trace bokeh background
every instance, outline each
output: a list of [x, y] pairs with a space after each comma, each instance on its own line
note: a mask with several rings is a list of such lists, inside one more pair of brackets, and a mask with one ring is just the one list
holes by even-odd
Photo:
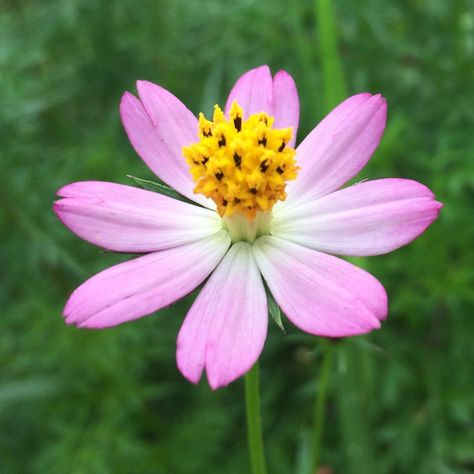
[[[474, 343], [473, 249], [474, 153], [474, 4], [472, 0], [333, 0], [339, 52], [331, 48], [331, 19], [318, 1], [196, 0], [1, 0], [0, 5], [0, 233], [0, 471], [4, 473], [95, 474], [108, 473], [247, 473], [248, 468], [242, 379], [213, 393], [204, 380], [196, 387], [184, 380], [175, 366], [175, 337], [192, 296], [157, 314], [117, 328], [93, 332], [65, 326], [60, 315], [71, 290], [94, 273], [130, 256], [107, 254], [73, 236], [58, 222], [51, 209], [56, 189], [71, 181], [97, 179], [133, 184], [126, 175], [154, 178], [131, 148], [119, 120], [118, 105], [123, 90], [134, 90], [135, 79], [148, 79], [169, 88], [195, 112], [209, 112], [215, 102], [223, 104], [229, 88], [241, 73], [263, 63], [290, 71], [298, 84], [301, 101], [300, 141], [339, 96], [363, 91], [382, 92], [389, 104], [388, 128], [378, 151], [358, 179], [396, 176], [416, 179], [430, 186], [445, 205], [439, 220], [416, 242], [391, 254], [358, 261], [382, 281], [390, 296], [390, 316], [379, 332], [333, 344], [334, 360], [330, 380], [326, 427], [321, 456], [327, 472], [355, 474], [424, 473], [474, 473], [473, 380]], [[270, 473], [307, 473], [313, 406], [325, 340], [306, 336], [285, 321], [286, 336], [270, 321], [270, 332], [261, 360], [262, 408], [269, 469]]]

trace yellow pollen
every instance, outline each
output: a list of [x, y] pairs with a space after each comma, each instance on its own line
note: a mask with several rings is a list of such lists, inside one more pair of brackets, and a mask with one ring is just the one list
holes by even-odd
[[298, 170], [295, 160], [295, 150], [287, 145], [291, 138], [292, 128], [273, 129], [274, 118], [263, 112], [251, 115], [244, 121], [242, 108], [234, 100], [228, 118], [216, 104], [212, 121], [206, 119], [202, 113], [199, 116], [199, 142], [183, 147], [183, 153], [196, 185], [194, 191], [214, 200], [221, 217], [230, 216], [239, 212], [252, 221], [258, 211], [269, 211], [277, 201], [286, 199], [285, 185], [286, 181], [296, 179]]

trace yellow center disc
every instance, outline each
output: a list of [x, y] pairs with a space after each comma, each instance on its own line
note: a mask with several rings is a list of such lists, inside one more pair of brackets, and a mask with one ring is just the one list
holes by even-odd
[[253, 114], [243, 121], [243, 109], [234, 101], [230, 110], [230, 118], [226, 117], [220, 108], [216, 104], [212, 121], [207, 120], [201, 112], [199, 116], [199, 141], [183, 148], [183, 152], [196, 185], [194, 191], [214, 200], [221, 217], [240, 213], [252, 221], [258, 211], [269, 211], [278, 200], [286, 200], [285, 182], [297, 178], [298, 169], [295, 159], [295, 150], [287, 145], [291, 138], [292, 128], [273, 129], [274, 118], [264, 113]]

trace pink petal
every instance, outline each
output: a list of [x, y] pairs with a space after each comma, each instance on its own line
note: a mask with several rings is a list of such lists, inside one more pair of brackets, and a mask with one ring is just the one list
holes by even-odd
[[198, 123], [193, 114], [174, 96], [163, 88], [146, 81], [138, 81], [137, 86], [142, 102], [128, 92], [123, 95], [120, 107], [122, 121], [131, 143], [138, 154], [155, 174], [163, 181], [183, 195], [196, 202], [212, 209], [216, 208], [212, 201], [199, 194], [194, 194], [193, 190], [195, 185], [182, 152], [182, 147], [197, 141]]
[[330, 337], [341, 337], [362, 334], [380, 327], [380, 320], [385, 318], [387, 313], [387, 297], [384, 288], [373, 276], [345, 261], [271, 236], [263, 236], [254, 243], [253, 249], [259, 267], [273, 295], [285, 314], [297, 327], [311, 334]]
[[345, 255], [362, 256], [376, 255], [386, 253], [405, 245], [420, 235], [437, 217], [442, 205], [434, 200], [434, 195], [427, 187], [415, 181], [403, 179], [381, 179], [360, 183], [335, 192], [296, 208], [275, 213], [272, 230], [274, 235], [308, 247], [326, 252]]
[[299, 100], [296, 86], [292, 77], [286, 71], [280, 70], [272, 80], [270, 69], [266, 64], [257, 68], [250, 70], [240, 77], [230, 92], [225, 109], [227, 115], [234, 100], [236, 100], [243, 109], [245, 118], [254, 113], [265, 112], [275, 118], [274, 126], [277, 128], [283, 128], [292, 127], [293, 131], [292, 138], [289, 145], [294, 147], [299, 123]]
[[214, 211], [182, 202], [160, 194], [128, 186], [111, 183], [90, 181], [69, 184], [58, 191], [58, 195], [64, 198], [55, 203], [54, 210], [63, 223], [73, 232], [85, 240], [107, 249], [120, 252], [148, 252], [175, 247], [192, 242], [216, 233], [222, 227], [219, 217]]
[[347, 99], [333, 110], [304, 140], [297, 148], [296, 160], [301, 169], [296, 180], [289, 183], [287, 187], [288, 198], [283, 207], [289, 207], [305, 200], [314, 199], [325, 195], [337, 189], [357, 174], [365, 165], [377, 147], [384, 130], [386, 121], [386, 103], [382, 95], [358, 94]]
[[225, 109], [227, 115], [234, 100], [243, 108], [245, 118], [255, 113], [265, 112], [273, 116], [273, 83], [270, 69], [266, 64], [247, 72], [240, 77], [232, 89], [228, 97]]
[[179, 333], [177, 343], [177, 364], [184, 376], [194, 383], [198, 382], [204, 369], [206, 369], [209, 384], [214, 389], [228, 384], [248, 371], [258, 358], [262, 350], [266, 336], [268, 322], [266, 297], [260, 274], [253, 256], [250, 244], [240, 242], [233, 245], [206, 284], [188, 313]]
[[89, 328], [103, 328], [117, 325], [152, 313], [173, 303], [193, 290], [209, 275], [224, 255], [230, 244], [230, 240], [226, 231], [222, 230], [212, 236], [187, 245], [149, 254], [111, 267], [92, 277], [75, 290], [69, 299], [64, 310], [64, 315], [67, 323]]
[[293, 78], [286, 71], [280, 70], [275, 76], [273, 80], [273, 114], [275, 118], [274, 127], [277, 128], [284, 128], [291, 127], [293, 130], [292, 137], [289, 143], [289, 146], [294, 147], [295, 145], [299, 121], [299, 101], [297, 89]]

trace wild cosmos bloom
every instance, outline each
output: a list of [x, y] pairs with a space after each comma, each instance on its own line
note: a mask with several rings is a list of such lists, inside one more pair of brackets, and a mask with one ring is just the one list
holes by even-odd
[[63, 223], [81, 238], [111, 251], [147, 254], [104, 270], [75, 289], [64, 309], [66, 323], [88, 328], [105, 328], [148, 315], [180, 299], [208, 279], [184, 320], [177, 339], [177, 365], [185, 377], [197, 384], [205, 368], [211, 388], [223, 387], [248, 371], [262, 352], [268, 323], [267, 299], [263, 279], [290, 322], [309, 334], [331, 337], [358, 335], [376, 329], [387, 314], [387, 295], [381, 283], [367, 272], [333, 255], [368, 256], [387, 253], [415, 239], [435, 220], [441, 207], [427, 187], [409, 179], [378, 179], [340, 188], [364, 167], [379, 143], [386, 123], [386, 102], [380, 95], [356, 94], [340, 104], [295, 148], [299, 116], [299, 102], [294, 80], [282, 70], [272, 78], [269, 68], [263, 65], [244, 74], [236, 83], [227, 100], [225, 113], [216, 105], [212, 120], [194, 116], [174, 95], [159, 86], [142, 80], [137, 83], [138, 98], [125, 92], [120, 108], [123, 124], [134, 149], [159, 178], [195, 204], [190, 204], [164, 195], [124, 185], [93, 181], [72, 183], [59, 190], [54, 209]]

